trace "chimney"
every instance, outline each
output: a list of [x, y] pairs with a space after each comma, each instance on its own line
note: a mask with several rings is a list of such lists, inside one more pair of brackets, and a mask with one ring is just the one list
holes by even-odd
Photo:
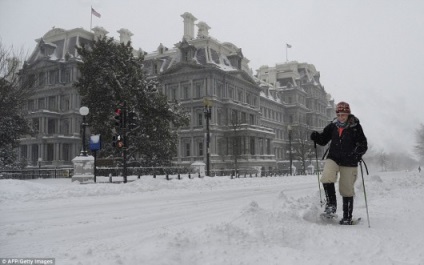
[[101, 38], [105, 37], [109, 32], [102, 27], [96, 27], [91, 30], [94, 32], [95, 37], [95, 41], [99, 40]]
[[121, 29], [117, 31], [120, 35], [120, 42], [126, 44], [130, 41], [131, 41], [131, 36], [133, 36], [133, 34], [127, 29], [121, 28]]
[[201, 21], [197, 25], [198, 28], [198, 32], [197, 37], [200, 38], [204, 38], [209, 37], [209, 35], [208, 31], [210, 28], [206, 23]]
[[184, 34], [183, 38], [187, 40], [188, 41], [194, 39], [194, 23], [197, 19], [191, 13], [187, 12], [180, 16], [184, 18]]

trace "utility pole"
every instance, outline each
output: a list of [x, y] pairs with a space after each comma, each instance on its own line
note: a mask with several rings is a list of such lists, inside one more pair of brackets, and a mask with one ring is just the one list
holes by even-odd
[[289, 147], [290, 163], [290, 175], [292, 176], [292, 148], [292, 126], [290, 125], [288, 125], [288, 131], [289, 143]]
[[124, 102], [123, 105], [123, 119], [122, 134], [124, 137], [123, 142], [124, 140], [123, 153], [123, 182], [126, 183], [127, 183], [127, 151], [129, 143], [127, 129], [127, 109], [126, 102]]
[[117, 130], [117, 135], [113, 136], [113, 146], [119, 149], [123, 148], [122, 149], [123, 165], [123, 182], [126, 183], [127, 181], [127, 165], [126, 161], [127, 157], [127, 151], [129, 143], [128, 137], [127, 126], [128, 122], [127, 121], [128, 116], [126, 102], [119, 104], [115, 111], [115, 126], [117, 127], [118, 131]]

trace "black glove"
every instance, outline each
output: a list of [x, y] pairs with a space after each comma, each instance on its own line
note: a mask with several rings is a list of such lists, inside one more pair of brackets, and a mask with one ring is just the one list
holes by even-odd
[[317, 131], [313, 131], [310, 136], [310, 139], [315, 142], [319, 139], [319, 133]]
[[356, 161], [359, 162], [362, 160], [362, 155], [360, 154], [354, 154]]
[[359, 145], [357, 145], [354, 150], [353, 153], [353, 155], [358, 163], [359, 162], [362, 160], [362, 156], [364, 155], [366, 150], [363, 146]]

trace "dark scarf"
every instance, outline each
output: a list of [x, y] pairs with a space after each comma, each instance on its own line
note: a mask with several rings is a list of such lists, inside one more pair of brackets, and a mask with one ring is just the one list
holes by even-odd
[[344, 123], [341, 122], [337, 120], [336, 123], [335, 123], [338, 128], [344, 128], [348, 127], [348, 121], [347, 121]]

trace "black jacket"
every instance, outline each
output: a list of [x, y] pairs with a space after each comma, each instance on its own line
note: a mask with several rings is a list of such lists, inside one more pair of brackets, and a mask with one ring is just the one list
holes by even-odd
[[349, 115], [347, 122], [348, 124], [340, 136], [337, 125], [337, 119], [335, 119], [328, 125], [324, 129], [322, 133], [320, 133], [315, 142], [320, 145], [326, 145], [330, 141], [331, 141], [327, 158], [333, 160], [340, 166], [349, 166], [356, 167], [362, 156], [368, 150], [367, 141], [359, 121], [354, 115]]

